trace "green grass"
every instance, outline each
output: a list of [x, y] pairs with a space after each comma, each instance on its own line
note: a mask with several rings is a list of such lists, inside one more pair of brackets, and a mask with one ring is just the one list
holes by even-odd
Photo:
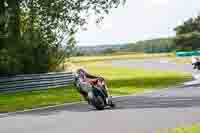
[[[140, 69], [114, 68], [114, 67], [92, 63], [93, 64], [84, 64], [87, 69], [88, 69], [90, 73], [104, 77], [107, 81], [110, 92], [114, 95], [125, 95], [129, 94], [140, 93], [150, 90], [154, 90], [176, 85], [184, 81], [191, 79], [191, 75], [186, 73], [170, 72], [155, 71], [151, 71]], [[57, 105], [70, 102], [81, 101], [81, 97], [73, 86], [69, 86], [69, 87], [53, 89], [37, 91], [26, 92], [22, 92], [6, 94], [0, 94], [0, 113], [7, 112], [12, 112], [20, 110], [29, 109], [46, 106], [53, 105]]]
[[153, 71], [151, 71], [142, 69], [138, 69], [118, 68], [114, 68], [110, 66], [98, 66], [98, 64], [94, 65], [85, 65], [85, 68], [89, 70], [91, 73], [104, 77], [107, 81], [108, 87], [110, 88], [110, 92], [115, 95], [124, 95], [137, 93], [154, 90], [168, 87], [177, 85], [185, 81], [187, 81], [191, 79], [191, 74], [187, 73], [175, 72]]
[[114, 60], [118, 60], [133, 59], [141, 59], [156, 58], [174, 57], [174, 54], [172, 53], [164, 53], [154, 54], [138, 53], [124, 53], [122, 54], [116, 54], [101, 56], [88, 56], [74, 57], [70, 58], [71, 61], [75, 63], [86, 62], [104, 61]]
[[193, 126], [185, 128], [179, 128], [173, 129], [166, 131], [160, 133], [200, 133], [200, 125], [193, 125]]
[[172, 57], [174, 58], [169, 58], [169, 61], [179, 64], [191, 64], [192, 62], [191, 61], [191, 57]]
[[81, 99], [80, 96], [75, 89], [71, 86], [68, 87], [45, 90], [37, 91], [26, 92], [22, 92], [5, 94], [0, 94], [0, 113], [11, 112], [17, 111], [19, 110], [30, 109], [34, 108], [60, 104], [73, 102], [82, 100]]

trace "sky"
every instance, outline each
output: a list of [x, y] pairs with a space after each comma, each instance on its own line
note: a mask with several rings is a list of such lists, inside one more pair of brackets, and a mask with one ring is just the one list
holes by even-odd
[[100, 45], [125, 43], [134, 42], [141, 40], [145, 40], [150, 39], [164, 37], [170, 37], [175, 35], [174, 28], [178, 25], [182, 24], [186, 20], [191, 17], [197, 16], [200, 12], [200, 0], [127, 0], [126, 4], [116, 9], [111, 10], [110, 14], [105, 16], [105, 18], [99, 27], [96, 25], [94, 19], [90, 19], [87, 27], [87, 31], [80, 31], [77, 36], [79, 46], [91, 46]]

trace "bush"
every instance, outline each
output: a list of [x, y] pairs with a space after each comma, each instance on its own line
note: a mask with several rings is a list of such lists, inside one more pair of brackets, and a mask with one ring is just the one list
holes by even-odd
[[56, 70], [56, 67], [60, 65], [58, 63], [62, 55], [64, 54], [62, 50], [58, 50], [56, 47], [47, 45], [47, 42], [46, 42], [40, 38], [38, 39], [31, 42], [31, 43], [27, 41], [20, 41], [20, 43], [16, 46], [18, 47], [1, 48], [0, 51], [0, 76], [5, 75], [27, 74], [38, 73], [43, 73]]
[[6, 49], [1, 49], [3, 50], [0, 50], [0, 73], [1, 77], [3, 75], [9, 75], [18, 74], [22, 71], [22, 67], [23, 67], [17, 57], [18, 56], [15, 56], [10, 52]]
[[196, 50], [200, 48], [200, 32], [192, 32], [190, 33], [178, 35], [176, 37], [174, 40], [176, 44], [177, 50], [179, 51], [184, 50], [182, 51], [187, 51]]

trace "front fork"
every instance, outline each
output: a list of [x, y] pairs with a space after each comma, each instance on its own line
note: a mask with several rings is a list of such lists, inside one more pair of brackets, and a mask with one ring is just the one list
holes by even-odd
[[107, 87], [104, 83], [104, 90], [103, 91], [106, 97], [106, 104], [108, 105], [112, 105], [113, 104], [112, 101], [112, 97], [109, 92]]

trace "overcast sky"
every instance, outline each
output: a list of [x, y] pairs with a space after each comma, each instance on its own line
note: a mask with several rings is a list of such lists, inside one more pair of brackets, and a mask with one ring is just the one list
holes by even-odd
[[96, 25], [92, 19], [88, 25], [88, 30], [80, 32], [77, 36], [78, 37], [79, 45], [90, 45], [88, 46], [103, 44], [112, 44], [119, 43], [134, 42], [139, 40], [143, 40], [162, 37], [167, 37], [175, 35], [175, 33], [173, 30], [176, 26], [182, 24], [183, 21], [188, 19], [188, 18], [196, 16], [200, 13], [200, 0], [128, 0], [125, 6], [115, 9], [107, 16], [105, 18], [100, 27]]

